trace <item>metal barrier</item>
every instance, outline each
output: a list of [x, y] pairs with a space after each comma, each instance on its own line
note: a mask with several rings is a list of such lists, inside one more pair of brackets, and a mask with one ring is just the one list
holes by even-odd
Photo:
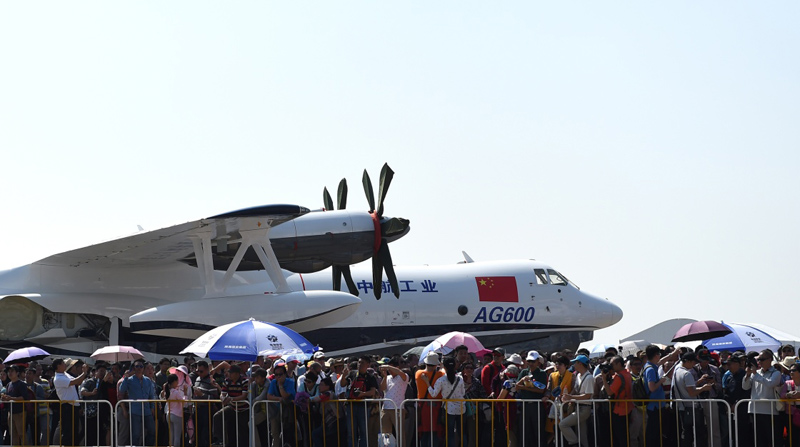
[[[736, 426], [736, 446], [752, 446], [769, 445], [773, 446], [786, 445], [793, 447], [800, 447], [800, 425], [795, 425], [792, 411], [800, 411], [800, 399], [746, 399], [737, 402], [735, 406], [734, 419]], [[769, 436], [765, 441], [764, 436]], [[747, 404], [746, 408], [743, 404]]]
[[[118, 426], [115, 442], [117, 446], [162, 446], [183, 447], [191, 444], [195, 446], [211, 446], [214, 441], [212, 437], [212, 426], [226, 415], [216, 408], [221, 406], [221, 400], [163, 400], [159, 399], [147, 400], [125, 399], [117, 402], [114, 411], [114, 420]], [[249, 412], [243, 410], [235, 413], [237, 422], [246, 426], [249, 422]], [[222, 423], [223, 437], [228, 424]], [[176, 407], [182, 409], [178, 417]], [[171, 411], [166, 411], [169, 405], [173, 406]]]
[[[727, 429], [728, 445], [732, 445], [732, 430], [729, 422], [732, 414], [729, 403], [721, 399], [623, 400], [601, 399], [574, 401], [580, 405], [566, 411], [562, 410], [569, 404], [560, 403], [559, 424], [564, 438], [564, 445], [577, 443], [581, 445], [648, 446], [662, 447], [679, 445], [704, 446], [715, 446], [722, 445], [722, 430]], [[623, 404], [634, 408], [625, 410], [615, 412]], [[721, 416], [720, 407], [724, 410]], [[647, 409], [650, 404], [651, 410]]]
[[[556, 413], [558, 406], [539, 400], [503, 399], [407, 399], [402, 406], [414, 408], [416, 414], [412, 416], [414, 429], [411, 439], [402, 439], [402, 447], [427, 447], [437, 445], [441, 447], [480, 446], [504, 444], [508, 447], [527, 446], [530, 437], [534, 436], [536, 447], [546, 446], [551, 439], [546, 439], [547, 415], [551, 404]], [[559, 436], [558, 417], [554, 416], [552, 438], [557, 440]], [[409, 430], [402, 430], [406, 436]]]
[[72, 401], [50, 400], [16, 400], [18, 401], [3, 401], [2, 417], [7, 418], [10, 445], [20, 446], [47, 445], [85, 446], [112, 446], [114, 428], [111, 402], [104, 400], [86, 400]]
[[396, 439], [398, 446], [402, 435], [401, 411], [383, 408], [388, 403], [394, 404], [390, 399], [361, 399], [359, 400], [332, 400], [316, 403], [309, 402], [301, 406], [293, 402], [266, 400], [254, 402], [250, 409], [250, 437], [254, 445], [270, 445], [274, 447], [334, 447], [353, 446], [354, 437], [360, 447], [375, 447], [379, 436], [384, 433], [382, 422], [392, 425], [397, 434]]

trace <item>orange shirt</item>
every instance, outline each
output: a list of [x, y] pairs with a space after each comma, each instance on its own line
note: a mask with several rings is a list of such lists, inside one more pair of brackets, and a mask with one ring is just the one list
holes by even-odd
[[[431, 374], [424, 370], [420, 370], [416, 372], [415, 377], [417, 388], [417, 399], [429, 399], [433, 398], [440, 399], [441, 397], [441, 393], [437, 396], [432, 396], [428, 395], [428, 384], [426, 384], [422, 378], [423, 374], [427, 375], [430, 380]], [[431, 387], [433, 387], [436, 381], [446, 374], [441, 370], [436, 370], [433, 374], [433, 378], [429, 382]]]
[[[615, 400], [624, 400], [633, 398], [632, 389], [632, 378], [630, 374], [627, 370], [623, 369], [623, 370], [615, 374], [609, 387], [611, 397]], [[620, 416], [624, 416], [630, 413], [634, 406], [633, 402], [615, 402], [613, 406], [613, 413]]]

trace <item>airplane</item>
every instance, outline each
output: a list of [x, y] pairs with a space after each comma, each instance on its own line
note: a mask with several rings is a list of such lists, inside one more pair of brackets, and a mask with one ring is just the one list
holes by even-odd
[[314, 212], [298, 205], [266, 205], [229, 212], [157, 230], [144, 232], [47, 257], [31, 264], [0, 272], [0, 342], [29, 342], [76, 352], [90, 352], [106, 339], [111, 344], [118, 344], [121, 330], [129, 341], [156, 343], [158, 339], [135, 336], [128, 331], [130, 316], [156, 306], [167, 314], [186, 308], [194, 321], [214, 327], [237, 320], [243, 311], [254, 318], [287, 323], [300, 330], [328, 326], [354, 313], [362, 300], [350, 293], [330, 290], [305, 290], [291, 287], [285, 279], [284, 270], [301, 273], [316, 272], [331, 266], [340, 285], [342, 276], [351, 285], [350, 265], [372, 258], [373, 276], [394, 278], [388, 244], [406, 235], [411, 230], [407, 219], [383, 216], [384, 203], [394, 172], [385, 164], [381, 171], [377, 204], [369, 176], [365, 169], [362, 180], [370, 209], [366, 212], [345, 209], [347, 187], [344, 180], [340, 183], [337, 211], [325, 190], [326, 209]]
[[[613, 325], [622, 318], [622, 310], [610, 301], [585, 292], [548, 264], [532, 260], [520, 260], [475, 262], [465, 253], [466, 262], [448, 265], [407, 267], [395, 266], [402, 299], [385, 301], [363, 300], [356, 312], [339, 322], [300, 331], [308, 340], [321, 346], [329, 356], [369, 353], [401, 353], [410, 347], [426, 344], [438, 336], [451, 331], [460, 331], [472, 333], [487, 347], [504, 346], [510, 348], [517, 346], [528, 349], [532, 346], [545, 351], [578, 345], [582, 341], [591, 340], [592, 331]], [[212, 327], [196, 322], [189, 314], [170, 314], [168, 321], [147, 311], [131, 316], [132, 330], [148, 333], [196, 338]], [[305, 290], [332, 290], [332, 281], [327, 272], [308, 274], [291, 274], [286, 271], [286, 280], [293, 288]], [[370, 294], [376, 286], [386, 293], [393, 292], [392, 286], [384, 277], [380, 283], [373, 282], [368, 269], [354, 269], [353, 278], [360, 292]]]

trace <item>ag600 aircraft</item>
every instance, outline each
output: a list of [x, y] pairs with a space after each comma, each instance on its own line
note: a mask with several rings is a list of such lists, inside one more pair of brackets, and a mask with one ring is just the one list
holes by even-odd
[[[36, 343], [67, 352], [87, 353], [106, 344], [134, 344], [149, 352], [176, 353], [189, 342], [172, 337], [193, 338], [209, 328], [251, 317], [290, 326], [329, 351], [352, 352], [418, 343], [454, 328], [479, 334], [490, 344], [504, 344], [546, 336], [556, 332], [596, 330], [614, 323], [622, 317], [617, 306], [582, 292], [553, 269], [532, 261], [497, 263], [468, 263], [444, 267], [394, 268], [387, 244], [409, 232], [409, 220], [383, 216], [383, 203], [394, 173], [384, 164], [376, 206], [370, 179], [365, 170], [362, 181], [370, 208], [369, 212], [345, 210], [347, 190], [344, 180], [339, 186], [336, 212], [327, 189], [324, 195], [326, 210], [317, 212], [293, 205], [271, 205], [240, 210], [65, 252], [0, 274], [0, 340], [7, 344]], [[372, 258], [372, 269], [354, 278], [348, 266]], [[385, 293], [400, 297], [378, 301], [364, 295], [379, 297]], [[343, 276], [351, 294], [339, 291]], [[332, 266], [332, 274], [311, 274]]]

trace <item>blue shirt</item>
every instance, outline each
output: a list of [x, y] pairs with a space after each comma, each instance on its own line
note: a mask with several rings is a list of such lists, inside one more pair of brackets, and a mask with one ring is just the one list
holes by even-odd
[[[296, 393], [296, 388], [294, 379], [286, 378], [283, 385], [284, 390], [289, 394], [292, 400], [294, 400]], [[277, 396], [279, 397], [282, 396], [278, 388], [278, 380], [276, 379], [271, 381], [269, 387], [268, 391], [268, 395]]]
[[[658, 400], [662, 400], [666, 398], [663, 386], [660, 383], [658, 387], [655, 391], [650, 391], [650, 383], [660, 382], [660, 378], [658, 374], [658, 366], [648, 361], [645, 365], [643, 371], [646, 390], [649, 391], [649, 399]], [[655, 410], [661, 407], [665, 407], [667, 402], [650, 402], [646, 405], [648, 410]]]
[[[134, 375], [123, 381], [120, 387], [120, 392], [127, 392], [127, 399], [138, 400], [156, 400], [154, 385], [152, 381], [144, 375], [141, 380]], [[144, 415], [148, 416], [152, 414], [152, 409], [153, 403], [146, 405], [130, 403], [130, 413], [134, 415], [142, 415], [142, 408], [144, 408]]]

